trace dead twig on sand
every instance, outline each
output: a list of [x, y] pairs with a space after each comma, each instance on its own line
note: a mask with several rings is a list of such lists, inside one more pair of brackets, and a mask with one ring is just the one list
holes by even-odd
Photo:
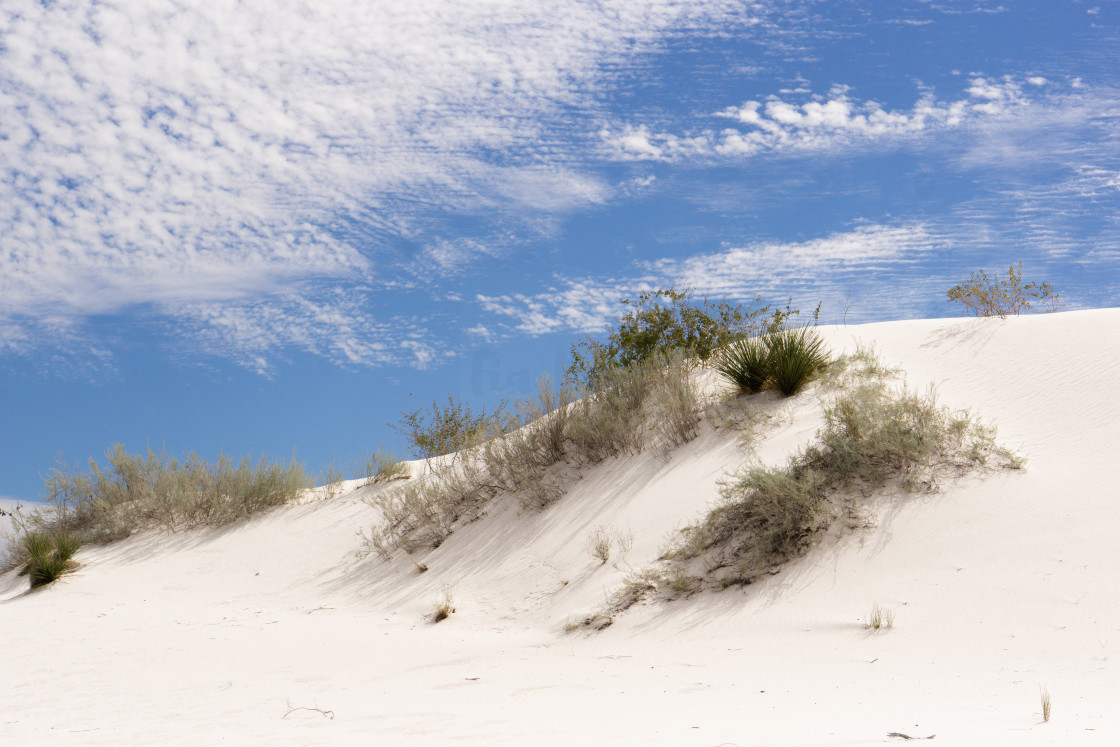
[[330, 710], [326, 710], [318, 708], [308, 707], [292, 707], [286, 712], [282, 718], [286, 718], [293, 712], [302, 710], [318, 712], [325, 717], [331, 720], [335, 718], [334, 712]]
[[886, 736], [896, 738], [901, 738], [905, 740], [931, 740], [935, 738], [935, 733], [926, 737], [915, 737], [899, 732], [890, 732]]

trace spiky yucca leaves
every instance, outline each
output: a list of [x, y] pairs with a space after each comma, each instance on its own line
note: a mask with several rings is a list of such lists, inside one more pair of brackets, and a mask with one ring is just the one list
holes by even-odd
[[62, 531], [53, 536], [41, 531], [28, 533], [23, 538], [23, 552], [26, 559], [26, 570], [32, 589], [53, 582], [63, 575], [73, 570], [76, 565], [71, 559], [80, 547], [80, 540], [74, 535], [68, 532]]
[[55, 534], [53, 539], [56, 554], [60, 557], [67, 561], [71, 559], [81, 547], [82, 543], [78, 536], [66, 530], [61, 530]]
[[765, 336], [765, 343], [768, 349], [767, 359], [770, 378], [775, 388], [787, 396], [793, 395], [803, 386], [816, 370], [823, 367], [828, 360], [823, 341], [815, 329], [809, 326], [783, 329]]
[[770, 376], [769, 349], [763, 337], [753, 337], [736, 340], [721, 353], [715, 367], [718, 373], [745, 393], [756, 393], [761, 390]]
[[822, 339], [811, 326], [777, 330], [758, 337], [739, 339], [724, 349], [716, 365], [716, 370], [727, 380], [735, 385], [744, 393], [756, 393], [769, 384], [788, 397], [797, 392], [816, 371], [827, 364], [828, 358]]

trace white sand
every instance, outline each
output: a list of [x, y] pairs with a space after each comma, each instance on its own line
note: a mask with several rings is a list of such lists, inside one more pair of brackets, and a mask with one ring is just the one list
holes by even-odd
[[[1007, 319], [933, 320], [821, 328], [835, 351], [869, 341], [919, 389], [935, 381], [943, 404], [971, 408], [1000, 427], [999, 441], [1027, 455], [1027, 469], [947, 483], [942, 493], [881, 500], [877, 528], [822, 544], [781, 573], [752, 586], [633, 608], [603, 632], [564, 634], [564, 624], [598, 607], [629, 570], [654, 560], [674, 529], [694, 520], [716, 497], [716, 480], [746, 459], [731, 434], [709, 431], [665, 460], [649, 454], [589, 470], [569, 495], [539, 515], [498, 503], [484, 519], [459, 529], [437, 550], [421, 555], [431, 570], [421, 576], [405, 558], [357, 560], [358, 531], [376, 519], [359, 489], [330, 500], [283, 508], [225, 530], [136, 537], [113, 546], [82, 549], [80, 571], [37, 593], [24, 594], [26, 579], [1, 577], [0, 744], [363, 744], [860, 745], [904, 742], [888, 732], [937, 737], [934, 744], [1116, 744], [1120, 734], [1120, 674], [1113, 659], [1120, 653], [1120, 491], [1115, 477], [1120, 440], [1120, 309]], [[782, 413], [758, 454], [775, 463], [814, 436], [820, 406], [812, 392], [773, 406]], [[598, 524], [633, 533], [633, 547], [604, 566], [587, 551], [587, 537]], [[445, 584], [453, 583], [457, 614], [435, 626], [426, 619]], [[875, 602], [895, 611], [895, 630], [867, 632], [862, 622]], [[1042, 723], [1039, 687], [1052, 693], [1053, 719]]]

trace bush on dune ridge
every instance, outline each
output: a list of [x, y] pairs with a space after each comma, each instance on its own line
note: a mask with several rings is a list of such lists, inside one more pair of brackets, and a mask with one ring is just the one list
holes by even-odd
[[760, 297], [748, 306], [731, 304], [725, 300], [716, 303], [704, 298], [696, 303], [690, 288], [680, 291], [671, 288], [654, 291], [642, 291], [636, 300], [624, 299], [620, 302], [630, 309], [607, 328], [605, 341], [587, 338], [571, 347], [572, 362], [567, 371], [569, 378], [593, 390], [604, 374], [613, 369], [625, 369], [648, 360], [666, 363], [676, 354], [705, 363], [718, 350], [738, 338], [754, 336], [768, 330], [776, 330], [799, 311], [786, 306], [784, 310], [762, 304]]
[[[749, 467], [731, 475], [720, 487], [721, 503], [698, 523], [685, 530], [683, 544], [668, 556], [680, 562], [703, 555], [712, 569], [731, 568], [723, 583], [747, 583], [771, 567], [799, 554], [813, 535], [828, 527], [841, 510], [853, 510], [851, 487], [863, 493], [881, 490], [894, 480], [907, 491], [936, 490], [943, 475], [964, 473], [988, 464], [993, 457], [999, 457], [1001, 467], [1019, 468], [1022, 461], [995, 443], [995, 430], [964, 411], [953, 411], [938, 405], [933, 391], [923, 395], [889, 387], [884, 379], [864, 379], [850, 390], [842, 392], [824, 406], [825, 422], [815, 442], [795, 454], [783, 468]], [[831, 498], [848, 488], [847, 507]]]
[[718, 373], [744, 393], [757, 393], [769, 384], [786, 396], [791, 396], [801, 389], [816, 372], [827, 366], [828, 358], [823, 341], [813, 328], [806, 326], [776, 329], [756, 337], [738, 339], [722, 350], [717, 359], [715, 367]]
[[56, 509], [30, 521], [27, 531], [66, 529], [87, 542], [109, 542], [146, 528], [180, 529], [203, 525], [222, 525], [294, 499], [312, 483], [302, 465], [292, 461], [287, 465], [262, 458], [254, 463], [248, 456], [237, 462], [223, 455], [214, 463], [207, 463], [192, 453], [182, 461], [149, 449], [143, 454], [128, 454], [119, 443], [107, 452], [108, 465], [103, 468], [91, 458], [87, 470], [55, 468], [45, 482], [44, 498]]
[[969, 280], [960, 283], [947, 291], [948, 303], [961, 303], [967, 312], [977, 316], [1004, 318], [1009, 315], [1016, 315], [1033, 310], [1032, 302], [1043, 305], [1045, 311], [1054, 312], [1060, 310], [1063, 304], [1059, 296], [1050, 283], [1029, 283], [1024, 285], [1022, 281], [1022, 263], [1010, 266], [1006, 279], [1000, 277], [998, 273], [989, 278], [985, 270], [971, 273]]
[[382, 521], [363, 534], [365, 550], [388, 560], [398, 547], [410, 551], [422, 546], [436, 547], [450, 534], [458, 520], [478, 515], [490, 499], [502, 493], [516, 495], [524, 508], [542, 509], [560, 497], [572, 475], [552, 469], [562, 464], [587, 465], [657, 447], [667, 450], [696, 438], [701, 417], [701, 396], [691, 378], [691, 368], [685, 357], [677, 355], [667, 364], [648, 360], [623, 369], [608, 369], [597, 378], [593, 389], [577, 390], [571, 383], [554, 384], [547, 378], [541, 380], [537, 395], [516, 403], [517, 414], [491, 421], [489, 441], [458, 453], [457, 458], [421, 482], [365, 499], [382, 513]]
[[20, 549], [21, 560], [24, 565], [24, 572], [29, 578], [32, 589], [51, 583], [65, 574], [73, 571], [77, 565], [72, 559], [82, 543], [74, 534], [64, 530], [59, 530], [51, 534], [45, 531], [32, 532], [23, 536]]

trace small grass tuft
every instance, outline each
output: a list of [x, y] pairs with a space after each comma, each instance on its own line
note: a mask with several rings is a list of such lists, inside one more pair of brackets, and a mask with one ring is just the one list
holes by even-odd
[[1040, 696], [1043, 718], [1044, 722], [1049, 722], [1051, 718], [1051, 696], [1047, 689], [1040, 687]]
[[893, 629], [895, 621], [894, 613], [891, 609], [882, 607], [878, 604], [875, 604], [865, 621], [864, 628], [870, 630]]
[[609, 561], [611, 553], [611, 538], [605, 527], [599, 525], [591, 534], [589, 538], [589, 549], [592, 555], [605, 565]]
[[383, 449], [379, 447], [357, 463], [351, 470], [352, 476], [356, 479], [365, 479], [365, 486], [397, 480], [409, 479], [411, 475], [409, 465], [405, 463], [394, 453]]
[[453, 592], [453, 587], [450, 585], [445, 585], [443, 589], [443, 596], [436, 602], [432, 617], [433, 622], [437, 623], [448, 618], [457, 611], [454, 605]]

